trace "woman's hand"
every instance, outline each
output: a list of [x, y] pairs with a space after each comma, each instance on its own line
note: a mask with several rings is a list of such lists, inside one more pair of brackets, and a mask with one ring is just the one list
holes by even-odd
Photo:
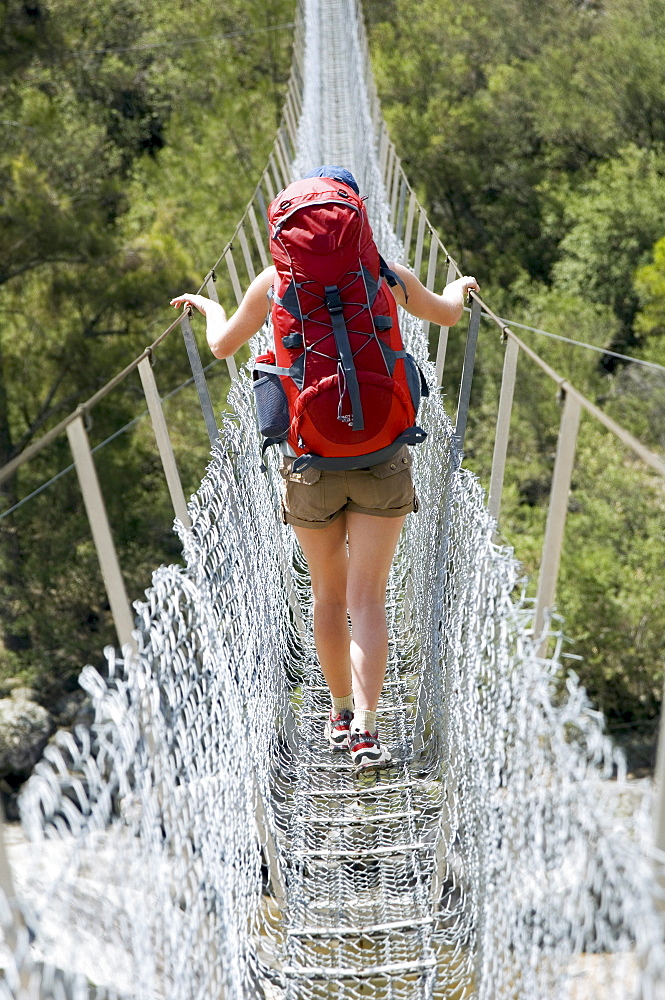
[[409, 297], [405, 299], [400, 286], [391, 287], [395, 300], [414, 316], [442, 326], [452, 327], [460, 320], [464, 310], [465, 297], [470, 290], [479, 291], [479, 285], [474, 276], [467, 275], [457, 279], [445, 287], [440, 295], [428, 290], [411, 270], [398, 263], [392, 263], [388, 266], [404, 281]]
[[455, 280], [445, 287], [442, 296], [452, 304], [461, 302], [463, 307], [464, 302], [470, 290], [479, 291], [479, 285], [475, 277], [470, 275], [466, 275]]
[[206, 319], [206, 336], [210, 349], [215, 356], [220, 358], [228, 356], [223, 349], [223, 340], [227, 322], [226, 313], [222, 306], [213, 300], [201, 295], [189, 293], [184, 293], [171, 300], [170, 304], [176, 308], [180, 306], [187, 308], [188, 306], [196, 308]]
[[467, 275], [457, 279], [461, 284], [465, 298], [470, 290], [479, 291], [479, 285], [475, 277]]
[[207, 306], [211, 303], [210, 299], [204, 296], [190, 293], [185, 293], [176, 297], [170, 301], [170, 305], [176, 307], [190, 305], [194, 307], [203, 315], [207, 316]]
[[453, 312], [452, 322], [444, 325], [452, 326], [460, 319], [463, 313], [465, 301], [469, 291], [472, 290], [479, 291], [479, 285], [474, 276], [466, 275], [455, 280], [446, 286], [441, 295], [441, 299]]
[[195, 308], [206, 317], [206, 338], [212, 354], [219, 359], [230, 357], [258, 331], [264, 323], [269, 307], [266, 296], [274, 279], [275, 269], [271, 266], [256, 276], [250, 285], [240, 305], [229, 321], [222, 305], [202, 295], [188, 293], [184, 293], [172, 299], [170, 303], [173, 307]]

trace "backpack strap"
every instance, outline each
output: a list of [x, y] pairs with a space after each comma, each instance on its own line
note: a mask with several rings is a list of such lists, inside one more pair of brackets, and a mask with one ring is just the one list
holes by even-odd
[[264, 439], [261, 451], [261, 460], [260, 469], [263, 473], [267, 473], [268, 469], [265, 460], [265, 452], [269, 447], [283, 443], [287, 439], [287, 435], [285, 434], [279, 437], [268, 437]]
[[292, 363], [291, 368], [286, 368], [263, 362], [255, 362], [254, 366], [254, 370], [262, 371], [292, 378], [298, 389], [302, 390], [304, 379], [304, 353]]
[[325, 286], [325, 302], [330, 314], [333, 332], [337, 349], [343, 368], [352, 408], [352, 417], [351, 430], [356, 431], [364, 430], [364, 420], [357, 376], [351, 347], [343, 314], [343, 307], [338, 285]]
[[407, 353], [405, 349], [396, 351], [383, 341], [379, 339], [379, 345], [383, 354], [390, 376], [393, 375], [394, 370], [397, 359], [401, 358], [404, 359]]
[[268, 293], [268, 297], [277, 304], [281, 306], [285, 309], [297, 320], [303, 319], [298, 296], [296, 282], [292, 279], [287, 287], [283, 296], [281, 297], [276, 294], [272, 285]]
[[255, 362], [254, 366], [254, 370], [263, 371], [285, 376], [291, 376], [292, 373], [290, 368], [286, 368], [271, 364], [262, 362]]
[[408, 304], [408, 293], [404, 282], [388, 265], [382, 256], [379, 255], [380, 269], [380, 274], [392, 288], [399, 284], [404, 292], [405, 300]]
[[386, 461], [393, 457], [404, 444], [415, 445], [424, 441], [428, 433], [418, 426], [414, 425], [405, 431], [390, 445], [377, 451], [363, 455], [356, 456], [324, 457], [311, 453], [301, 455], [294, 460], [292, 467], [293, 472], [300, 473], [311, 467], [326, 470], [347, 470], [368, 468]]

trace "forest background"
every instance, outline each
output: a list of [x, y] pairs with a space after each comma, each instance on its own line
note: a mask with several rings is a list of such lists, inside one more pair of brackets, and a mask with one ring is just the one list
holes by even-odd
[[[167, 301], [181, 290], [196, 288], [226, 242], [261, 174], [279, 121], [290, 67], [294, 3], [289, 0], [241, 0], [160, 3], [154, 0], [2, 0], [0, 21], [0, 466], [88, 397], [143, 349], [172, 320]], [[499, 315], [665, 366], [665, 3], [661, 0], [367, 0], [364, 5], [377, 84], [389, 129], [410, 181], [464, 272], [478, 275], [485, 298]], [[582, 422], [558, 593], [573, 665], [637, 770], [651, 766], [665, 670], [665, 608], [660, 587], [665, 554], [663, 483], [588, 418]], [[111, 620], [74, 472], [68, 472], [38, 496], [2, 516], [72, 461], [63, 436], [0, 489], [0, 696], [18, 684], [30, 686], [60, 724], [69, 722], [79, 671], [86, 661], [102, 666], [101, 648], [114, 639]], [[179, 561], [179, 547], [138, 380], [129, 380], [94, 410], [93, 446], [131, 425], [95, 455], [131, 599], [140, 599], [156, 564]], [[551, 383], [520, 361], [500, 530], [531, 575], [539, 564], [560, 412]], [[553, 367], [653, 449], [665, 452], [665, 373], [524, 332], [523, 336]], [[165, 403], [185, 492], [195, 491], [207, 462], [206, 436], [191, 386], [175, 392], [189, 377], [183, 344], [173, 336], [160, 351], [156, 372]], [[467, 465], [488, 483], [503, 347], [490, 324], [482, 327], [467, 442]], [[451, 335], [444, 386], [452, 410], [466, 327], [463, 320]], [[228, 383], [225, 364], [214, 364], [209, 373], [215, 406], [223, 407]]]

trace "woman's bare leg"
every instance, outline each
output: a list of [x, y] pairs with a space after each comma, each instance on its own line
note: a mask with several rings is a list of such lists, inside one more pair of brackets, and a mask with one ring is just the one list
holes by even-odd
[[349, 556], [346, 589], [346, 602], [352, 622], [352, 635], [350, 652], [355, 708], [376, 711], [386, 671], [388, 646], [385, 604], [387, 581], [397, 542], [406, 517], [382, 517], [346, 511]]
[[347, 616], [347, 574], [348, 562], [346, 539], [346, 512], [325, 528], [311, 528], [293, 527], [306, 559], [310, 573], [314, 602], [314, 639], [320, 664], [333, 698], [343, 698], [351, 693], [352, 683], [350, 660], [350, 640]]

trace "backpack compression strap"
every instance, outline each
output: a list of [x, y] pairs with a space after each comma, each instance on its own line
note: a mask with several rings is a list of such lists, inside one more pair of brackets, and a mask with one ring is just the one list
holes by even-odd
[[352, 408], [352, 419], [351, 430], [356, 431], [364, 430], [364, 420], [357, 376], [351, 347], [343, 314], [343, 307], [338, 285], [325, 286], [325, 301], [330, 314], [333, 332], [337, 349], [343, 368]]

